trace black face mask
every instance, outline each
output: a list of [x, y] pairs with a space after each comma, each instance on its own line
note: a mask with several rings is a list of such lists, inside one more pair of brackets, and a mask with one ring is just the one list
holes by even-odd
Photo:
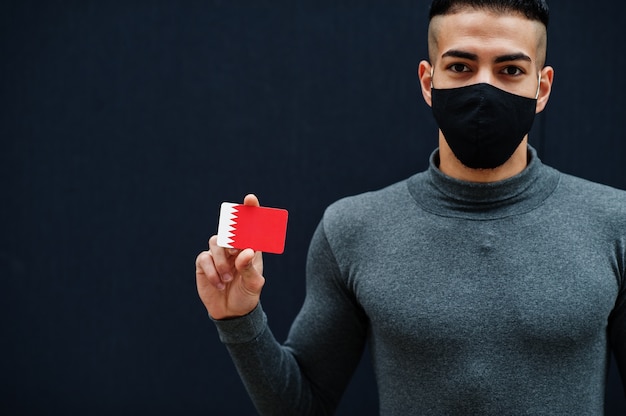
[[492, 169], [503, 165], [512, 155], [532, 126], [534, 120], [537, 100], [512, 94], [486, 83], [481, 83], [463, 87], [448, 89], [432, 89], [432, 108], [434, 116], [447, 142], [455, 156], [467, 167], [478, 169]]

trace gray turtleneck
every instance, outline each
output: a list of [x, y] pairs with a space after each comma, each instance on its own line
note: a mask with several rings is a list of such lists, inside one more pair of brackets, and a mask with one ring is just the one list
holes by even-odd
[[439, 171], [436, 151], [428, 170], [382, 190], [340, 200], [328, 208], [312, 240], [307, 263], [307, 296], [286, 342], [280, 346], [269, 329], [261, 305], [246, 317], [216, 322], [221, 339], [225, 343], [259, 412], [265, 415], [332, 414], [368, 341], [379, 391], [380, 415], [602, 415], [607, 369], [611, 350], [615, 353], [623, 379], [626, 375], [626, 192], [565, 175], [542, 164], [533, 149], [529, 147], [529, 165], [521, 174], [501, 182], [486, 184], [467, 183], [447, 177]]

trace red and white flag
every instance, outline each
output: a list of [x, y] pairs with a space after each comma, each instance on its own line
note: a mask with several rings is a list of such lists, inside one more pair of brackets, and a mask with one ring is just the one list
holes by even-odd
[[218, 246], [226, 248], [244, 249], [250, 248], [256, 251], [278, 254], [282, 254], [284, 250], [288, 215], [287, 211], [283, 209], [251, 206], [224, 202], [221, 206], [218, 229]]

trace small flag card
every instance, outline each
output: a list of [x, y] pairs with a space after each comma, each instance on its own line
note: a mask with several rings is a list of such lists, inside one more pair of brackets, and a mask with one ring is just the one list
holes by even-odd
[[250, 206], [225, 202], [221, 205], [218, 229], [218, 238], [217, 243], [219, 247], [242, 249], [250, 248], [256, 251], [278, 254], [282, 254], [284, 250], [288, 215], [285, 209]]

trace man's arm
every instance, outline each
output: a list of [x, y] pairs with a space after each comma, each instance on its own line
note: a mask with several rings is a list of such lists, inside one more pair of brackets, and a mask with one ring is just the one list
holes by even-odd
[[[292, 327], [285, 346], [276, 341], [269, 328], [257, 295], [245, 286], [248, 281], [260, 283], [258, 294], [264, 280], [255, 264], [252, 255], [241, 261], [237, 258], [247, 252], [211, 254], [212, 265], [201, 264], [198, 285], [200, 295], [216, 325], [221, 339], [225, 344], [259, 413], [265, 415], [303, 415], [332, 414], [362, 354], [367, 333], [367, 322], [363, 313], [345, 286], [321, 224], [312, 240], [307, 263], [307, 293], [304, 305]], [[241, 300], [246, 306], [235, 304], [234, 300]], [[228, 273], [232, 273], [225, 283], [223, 276]], [[220, 258], [220, 266], [214, 261], [216, 257]], [[253, 302], [253, 309], [247, 310]]]
[[[626, 270], [623, 270], [621, 285], [615, 308], [611, 314], [609, 321], [609, 339], [613, 353], [616, 359], [617, 367], [620, 373], [625, 395], [626, 395]], [[626, 261], [626, 252], [623, 259]]]

